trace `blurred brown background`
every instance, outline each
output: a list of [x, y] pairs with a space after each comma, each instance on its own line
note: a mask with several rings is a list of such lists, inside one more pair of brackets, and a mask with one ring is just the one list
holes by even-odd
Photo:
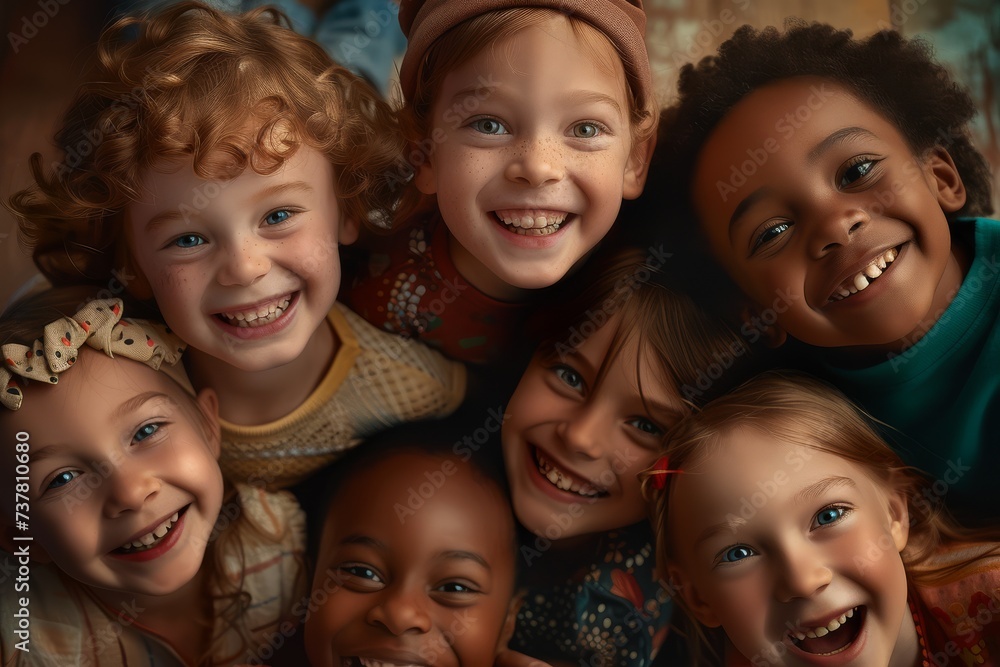
[[[795, 16], [853, 29], [860, 37], [891, 26], [909, 36], [924, 35], [933, 42], [939, 58], [950, 64], [955, 75], [972, 89], [982, 111], [974, 129], [976, 142], [1000, 175], [1000, 103], [996, 97], [1000, 88], [1000, 4], [994, 0], [842, 0], [838, 2], [795, 0], [645, 0], [649, 21], [647, 44], [662, 102], [669, 103], [678, 68], [711, 53], [741, 24], [781, 25], [785, 17]], [[3, 3], [0, 15], [5, 35], [0, 73], [0, 196], [5, 200], [13, 192], [29, 183], [28, 155], [39, 150], [49, 162], [57, 157], [52, 137], [82, 75], [99, 31], [113, 15], [113, 6], [107, 1], [63, 0], [11, 0]], [[0, 209], [0, 308], [33, 285], [34, 266], [16, 239], [16, 225], [7, 211]]]

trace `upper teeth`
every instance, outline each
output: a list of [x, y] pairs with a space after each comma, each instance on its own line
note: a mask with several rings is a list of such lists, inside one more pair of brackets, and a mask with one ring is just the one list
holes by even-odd
[[872, 260], [865, 268], [843, 283], [831, 297], [831, 301], [839, 301], [867, 288], [874, 279], [878, 278], [883, 272], [897, 257], [895, 248], [891, 248]]
[[137, 539], [123, 545], [120, 549], [137, 549], [150, 546], [156, 541], [165, 536], [177, 521], [180, 513], [176, 512], [170, 517], [152, 531], [144, 535]]
[[568, 214], [564, 212], [532, 210], [497, 210], [496, 214], [506, 226], [513, 227], [515, 232], [524, 235], [547, 235], [555, 232], [565, 220]]
[[273, 321], [284, 312], [290, 302], [290, 297], [285, 297], [279, 300], [252, 310], [221, 313], [222, 316], [231, 321], [230, 323], [242, 327], [254, 327], [263, 325]]
[[600, 495], [600, 491], [588, 484], [580, 484], [557, 468], [553, 464], [543, 457], [540, 451], [536, 450], [538, 468], [547, 479], [561, 490], [568, 491], [587, 497], [595, 497]]
[[847, 619], [852, 618], [857, 607], [855, 607], [839, 617], [832, 620], [825, 626], [808, 628], [803, 631], [797, 630], [792, 631], [791, 634], [797, 639], [801, 641], [807, 638], [815, 639], [826, 635], [838, 629], [845, 623]]

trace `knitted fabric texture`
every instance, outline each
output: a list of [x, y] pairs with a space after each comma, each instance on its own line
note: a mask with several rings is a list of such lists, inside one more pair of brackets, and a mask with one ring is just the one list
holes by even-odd
[[222, 421], [223, 439], [220, 466], [229, 479], [239, 482], [265, 485], [270, 489], [290, 486], [330, 463], [365, 438], [399, 423], [433, 417], [442, 417], [454, 411], [464, 398], [466, 382], [465, 366], [446, 358], [422, 344], [381, 331], [338, 303], [327, 318], [340, 341], [340, 348], [326, 375], [314, 392], [298, 409], [278, 420], [264, 425], [244, 426]]

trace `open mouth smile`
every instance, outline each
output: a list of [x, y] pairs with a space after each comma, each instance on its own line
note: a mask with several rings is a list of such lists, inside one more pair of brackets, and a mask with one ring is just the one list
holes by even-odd
[[214, 315], [228, 325], [243, 328], [255, 328], [267, 325], [279, 319], [288, 308], [296, 293], [291, 293], [270, 301], [260, 304], [250, 309], [220, 312]]
[[543, 236], [555, 233], [563, 225], [570, 214], [564, 211], [529, 209], [504, 209], [494, 211], [494, 215], [507, 231], [521, 235], [530, 236]]
[[586, 498], [598, 498], [608, 495], [606, 492], [588, 483], [579, 481], [576, 475], [562, 470], [544, 456], [536, 446], [533, 450], [534, 462], [543, 478], [547, 479], [552, 485], [562, 491], [573, 493]]
[[864, 290], [873, 282], [883, 274], [899, 255], [902, 245], [887, 250], [873, 259], [866, 267], [842, 283], [829, 298], [829, 302], [836, 302], [844, 300]]
[[837, 618], [832, 619], [825, 626], [809, 627], [801, 627], [788, 632], [788, 636], [795, 647], [806, 653], [823, 656], [836, 655], [846, 650], [853, 644], [860, 634], [864, 624], [867, 610], [866, 606], [858, 606], [849, 610]]
[[172, 532], [178, 524], [181, 516], [185, 514], [190, 505], [175, 512], [152, 530], [136, 538], [113, 550], [112, 553], [124, 555], [136, 554], [153, 549], [160, 545]]

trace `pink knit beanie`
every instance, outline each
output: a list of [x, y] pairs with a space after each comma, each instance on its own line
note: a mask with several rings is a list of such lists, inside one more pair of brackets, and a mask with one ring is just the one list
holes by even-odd
[[407, 100], [412, 99], [416, 86], [420, 65], [427, 51], [435, 41], [448, 30], [468, 19], [493, 11], [522, 7], [549, 8], [578, 18], [590, 24], [607, 36], [621, 54], [625, 70], [638, 87], [634, 92], [641, 108], [652, 106], [654, 99], [649, 63], [644, 41], [645, 14], [640, 0], [401, 0], [399, 18], [401, 27], [408, 40], [400, 74], [402, 89]]

